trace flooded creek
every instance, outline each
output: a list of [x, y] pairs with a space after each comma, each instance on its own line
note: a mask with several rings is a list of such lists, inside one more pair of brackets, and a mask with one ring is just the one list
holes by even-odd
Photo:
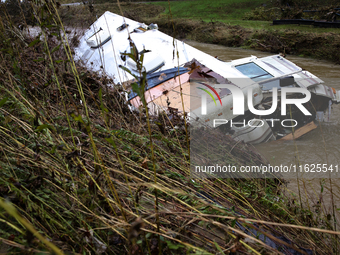
[[[328, 121], [328, 113], [325, 113], [325, 122], [318, 122], [318, 128], [308, 133], [295, 141], [273, 142], [260, 144], [255, 146], [259, 152], [267, 158], [272, 165], [282, 165], [286, 166], [300, 164], [327, 164], [328, 167], [332, 165], [335, 172], [337, 166], [340, 173], [340, 131], [339, 127], [340, 121], [340, 105], [333, 104], [331, 111], [331, 115]], [[294, 197], [298, 202], [300, 194], [304, 206], [312, 211], [316, 212], [316, 208], [322, 205], [322, 214], [327, 215], [333, 215], [333, 210], [332, 206], [334, 203], [334, 210], [337, 220], [337, 230], [340, 230], [340, 216], [338, 208], [340, 208], [340, 179], [320, 179], [316, 172], [312, 179], [305, 179], [301, 178], [287, 179], [288, 183], [285, 191], [287, 196]], [[340, 65], [336, 65], [330, 62], [288, 55], [286, 58], [302, 68], [317, 76], [325, 82], [325, 85], [332, 87], [338, 90], [340, 89]], [[263, 57], [273, 55], [271, 53], [248, 50], [194, 42], [188, 41], [187, 43], [194, 47], [218, 58], [224, 61], [228, 61], [251, 56]]]

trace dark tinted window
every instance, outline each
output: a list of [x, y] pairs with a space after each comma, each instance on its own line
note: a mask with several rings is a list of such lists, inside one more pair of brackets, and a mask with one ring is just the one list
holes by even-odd
[[243, 74], [255, 81], [259, 81], [267, 79], [274, 77], [273, 76], [263, 69], [254, 63], [249, 63], [245, 64], [236, 66], [236, 69], [240, 71]]

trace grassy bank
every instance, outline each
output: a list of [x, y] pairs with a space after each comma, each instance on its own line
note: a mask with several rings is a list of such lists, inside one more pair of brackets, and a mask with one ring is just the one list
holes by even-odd
[[[279, 53], [290, 54], [321, 59], [329, 60], [335, 63], [340, 63], [340, 54], [338, 54], [340, 43], [340, 35], [337, 33], [315, 33], [303, 32], [296, 30], [281, 30], [249, 29], [239, 26], [235, 26], [220, 22], [211, 22], [207, 23], [194, 20], [177, 19], [173, 21], [175, 25], [177, 38], [194, 40], [199, 42], [217, 44], [232, 47], [241, 47], [248, 48], [275, 53]], [[172, 27], [169, 22], [163, 19], [152, 19], [152, 22], [156, 22], [159, 26], [161, 30], [172, 35]]]
[[[303, 220], [302, 215], [291, 214], [285, 204], [281, 202], [271, 205], [271, 200], [280, 195], [277, 186], [280, 180], [191, 180], [189, 171], [188, 152], [184, 122], [179, 116], [173, 115], [170, 123], [166, 113], [155, 117], [149, 117], [142, 112], [131, 112], [120, 95], [120, 88], [110, 89], [111, 80], [88, 71], [72, 60], [70, 53], [73, 47], [66, 44], [59, 33], [60, 24], [41, 28], [47, 36], [43, 38], [28, 38], [6, 21], [2, 19], [1, 42], [1, 51], [0, 106], [0, 165], [2, 174], [0, 178], [0, 235], [1, 251], [6, 253], [54, 251], [60, 253], [153, 254], [182, 254], [194, 252], [198, 254], [214, 254], [223, 249], [252, 253], [271, 249], [260, 241], [244, 241], [246, 234], [239, 235], [235, 225], [236, 210], [247, 218], [275, 221], [280, 220], [279, 215], [294, 224], [301, 225]], [[232, 163], [238, 165], [259, 164], [265, 161], [248, 146], [226, 138], [221, 133], [221, 139], [229, 150], [224, 164]], [[300, 229], [288, 228], [289, 236], [295, 236]], [[266, 210], [279, 213], [269, 215]], [[309, 246], [303, 238], [300, 243]], [[51, 16], [50, 23], [57, 19]]]
[[[272, 26], [272, 19], [278, 19], [285, 15], [271, 1], [231, 1], [216, 1], [212, 2], [200, 1], [176, 1], [170, 3], [170, 8], [164, 2], [152, 3], [154, 5], [164, 6], [165, 11], [152, 21], [157, 22], [163, 30], [170, 34], [171, 27], [165, 17], [171, 14], [176, 28], [180, 37], [207, 43], [219, 44], [225, 46], [250, 48], [263, 51], [268, 51], [274, 53], [284, 53], [329, 60], [340, 64], [340, 55], [338, 52], [340, 45], [340, 38], [339, 29], [329, 28], [315, 28], [311, 26], [286, 25]], [[255, 9], [259, 9], [264, 13], [273, 12], [270, 21], [260, 20], [248, 20], [249, 16], [254, 15], [254, 13], [248, 14]], [[328, 2], [334, 2], [330, 1], [326, 1], [322, 3], [327, 6]]]
[[[167, 111], [157, 116], [148, 116], [146, 108], [132, 112], [122, 96], [122, 88], [112, 85], [112, 80], [89, 71], [79, 63], [73, 60], [72, 53], [78, 42], [77, 36], [72, 37], [62, 26], [92, 21], [99, 12], [87, 7], [66, 10], [62, 13], [65, 24], [61, 23], [55, 5], [32, 6], [40, 15], [36, 17], [41, 33], [34, 37], [19, 29], [9, 15], [0, 15], [0, 222], [0, 252], [8, 254], [21, 253], [94, 254], [275, 254], [279, 252], [266, 245], [255, 235], [244, 233], [240, 229], [246, 227], [273, 238], [273, 234], [286, 237], [281, 243], [303, 254], [302, 248], [311, 249], [319, 254], [338, 253], [331, 217], [322, 213], [316, 221], [314, 215], [319, 212], [305, 209], [296, 199], [290, 200], [282, 191], [283, 183], [278, 179], [191, 179], [188, 157], [189, 153], [187, 130], [191, 128], [185, 125], [183, 118], [175, 113]], [[267, 163], [252, 147], [235, 141], [222, 134], [215, 134], [220, 136], [223, 152], [224, 164], [243, 165], [257, 165]], [[131, 9], [123, 9], [127, 15], [135, 15]], [[146, 20], [150, 18], [145, 14], [137, 13]]]
[[201, 19], [205, 21], [216, 20], [240, 20], [246, 12], [248, 12], [257, 7], [261, 6], [265, 2], [262, 0], [255, 0], [251, 1], [247, 0], [221, 0], [211, 1], [198, 0], [194, 1], [176, 1], [170, 2], [170, 11], [168, 2], [157, 2], [149, 3], [147, 4], [161, 6], [165, 9], [164, 15], [169, 15], [171, 11], [173, 17], [179, 18], [194, 19]]
[[[146, 4], [125, 3], [121, 3], [121, 9], [115, 4], [107, 3], [94, 5], [94, 11], [95, 15], [89, 15], [88, 6], [61, 7], [60, 12], [65, 24], [74, 25], [78, 24], [84, 28], [88, 27], [95, 19], [106, 11], [111, 11], [115, 13], [123, 13], [126, 17], [146, 23], [157, 23], [161, 31], [177, 37], [177, 38], [194, 40], [200, 42], [217, 44], [232, 47], [240, 47], [253, 49], [275, 53], [280, 53], [291, 54], [319, 59], [329, 60], [335, 63], [340, 63], [340, 54], [338, 54], [340, 46], [340, 35], [338, 29], [330, 28], [316, 28], [309, 26], [286, 25], [272, 26], [272, 21], [250, 20], [243, 20], [243, 18], [251, 9], [262, 5], [262, 1], [255, 1], [251, 2], [243, 1], [239, 2], [233, 1], [218, 1], [211, 3], [200, 1], [172, 1], [170, 3], [172, 18], [171, 22], [169, 7], [168, 2], [158, 2]], [[175, 26], [175, 34], [172, 28], [172, 22]]]

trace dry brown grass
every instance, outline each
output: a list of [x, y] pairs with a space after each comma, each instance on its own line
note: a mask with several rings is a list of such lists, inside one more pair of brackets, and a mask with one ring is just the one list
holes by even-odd
[[[145, 111], [131, 112], [121, 94], [122, 88], [112, 86], [112, 80], [87, 70], [71, 58], [72, 48], [62, 36], [67, 33], [63, 29], [53, 5], [47, 4], [41, 9], [45, 12], [44, 21], [37, 19], [45, 36], [33, 38], [22, 36], [10, 19], [0, 18], [0, 93], [0, 239], [8, 253], [39, 251], [51, 251], [53, 242], [62, 252], [77, 253], [137, 254], [228, 254], [232, 253], [255, 254], [274, 254], [278, 253], [260, 240], [240, 230], [245, 226], [263, 232], [268, 236], [281, 235], [294, 240], [300, 246], [284, 243], [298, 251], [300, 247], [309, 248], [321, 255], [334, 251], [329, 249], [329, 243], [335, 244], [337, 240], [329, 221], [317, 222], [295, 203], [289, 205], [280, 191], [281, 180], [277, 179], [217, 179], [191, 180], [184, 120], [181, 115], [169, 122], [167, 113], [156, 116], [146, 116]], [[263, 159], [247, 145], [226, 139], [224, 144], [234, 153], [226, 158], [226, 164], [231, 160], [240, 164], [260, 163]], [[323, 229], [303, 227], [310, 226], [323, 226]], [[154, 147], [149, 147], [152, 138]]]

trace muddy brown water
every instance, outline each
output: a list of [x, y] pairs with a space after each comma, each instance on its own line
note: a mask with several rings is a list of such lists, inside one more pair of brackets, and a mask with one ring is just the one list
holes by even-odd
[[[318, 123], [318, 128], [307, 134], [295, 141], [276, 142], [261, 144], [255, 146], [258, 150], [263, 155], [274, 165], [287, 165], [296, 164], [298, 159], [301, 164], [322, 164], [333, 165], [333, 169], [337, 164], [340, 170], [340, 104], [338, 105], [333, 105], [330, 117], [328, 122], [328, 114], [325, 114], [326, 122], [322, 122]], [[337, 230], [340, 230], [340, 216], [338, 208], [340, 208], [340, 179], [335, 178], [331, 179], [321, 179], [316, 172], [312, 179], [295, 178], [293, 174], [291, 179], [287, 179], [288, 183], [284, 193], [290, 197], [295, 197], [297, 201], [301, 200], [306, 208], [316, 211], [321, 202], [322, 208], [321, 212], [325, 215], [329, 214], [333, 216], [333, 211], [332, 204], [334, 204], [334, 209], [337, 220]], [[288, 55], [286, 58], [306, 70], [322, 79], [326, 85], [333, 87], [340, 91], [340, 65], [336, 65], [330, 62], [295, 56]], [[228, 61], [251, 56], [263, 57], [273, 55], [271, 53], [227, 47], [216, 45], [187, 41], [188, 44], [213, 56], [218, 56], [221, 60]], [[333, 197], [331, 194], [332, 189]]]

